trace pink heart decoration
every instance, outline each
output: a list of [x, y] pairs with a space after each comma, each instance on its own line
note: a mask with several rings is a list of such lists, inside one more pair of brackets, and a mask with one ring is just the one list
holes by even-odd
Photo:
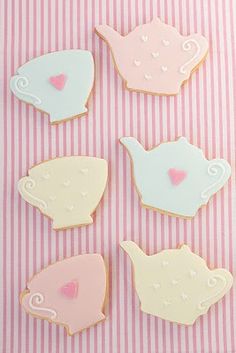
[[65, 284], [65, 285], [60, 288], [60, 292], [65, 296], [70, 299], [73, 299], [77, 297], [78, 289], [78, 285], [77, 281], [72, 281]]
[[178, 185], [186, 178], [187, 174], [184, 170], [178, 170], [174, 168], [172, 168], [168, 170], [168, 174], [171, 180], [171, 183], [176, 186]]
[[49, 82], [58, 90], [63, 90], [64, 87], [66, 82], [67, 78], [65, 74], [61, 74], [56, 76], [52, 76], [49, 78]]

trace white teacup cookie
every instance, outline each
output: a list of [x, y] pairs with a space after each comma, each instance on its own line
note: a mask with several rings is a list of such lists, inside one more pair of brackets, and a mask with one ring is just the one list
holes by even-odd
[[188, 80], [192, 72], [197, 68], [207, 55], [208, 49], [208, 42], [201, 34], [194, 34], [187, 36], [183, 36], [173, 27], [161, 22], [159, 18], [155, 18], [150, 23], [138, 26], [131, 32], [124, 36], [121, 35], [116, 31], [107, 25], [101, 25], [96, 27], [96, 31], [99, 36], [106, 41], [111, 49], [115, 64], [118, 71], [125, 82], [126, 86], [129, 90], [142, 92], [159, 95], [174, 95], [178, 93], [183, 83]]
[[120, 141], [128, 151], [132, 161], [134, 180], [143, 206], [149, 208], [175, 216], [186, 218], [192, 218], [197, 212], [200, 207], [207, 204], [211, 196], [223, 187], [231, 175], [231, 168], [228, 162], [223, 159], [217, 159], [209, 160], [205, 158], [202, 150], [188, 142], [186, 138], [180, 137], [177, 141], [164, 143], [150, 150], [145, 150], [141, 144], [133, 137], [122, 137]]
[[50, 121], [52, 124], [59, 123], [66, 120], [86, 114], [88, 110], [86, 106], [94, 83], [94, 61], [91, 52], [84, 50], [66, 50], [49, 53], [33, 59], [18, 68], [16, 75], [11, 78], [10, 85], [12, 92], [21, 100], [32, 105], [37, 109], [50, 115]]
[[199, 256], [193, 253], [187, 245], [183, 245], [178, 249], [172, 249], [164, 250], [154, 255], [147, 256], [133, 241], [123, 241], [120, 245], [129, 255], [133, 263], [135, 288], [141, 303], [141, 310], [146, 313], [154, 315], [166, 320], [177, 323], [187, 325], [192, 325], [199, 316], [205, 314], [211, 306], [222, 298], [230, 289], [233, 283], [233, 277], [230, 272], [222, 268], [210, 270], [207, 266], [205, 261]]
[[91, 215], [95, 210], [101, 199], [104, 192], [107, 181], [108, 173], [108, 168], [106, 160], [93, 157], [79, 156], [73, 156], [69, 157], [62, 157], [43, 162], [33, 167], [29, 171], [29, 175], [20, 179], [18, 183], [18, 190], [23, 198], [32, 205], [36, 207], [45, 215], [53, 220], [53, 229], [57, 230], [86, 225], [93, 223]]

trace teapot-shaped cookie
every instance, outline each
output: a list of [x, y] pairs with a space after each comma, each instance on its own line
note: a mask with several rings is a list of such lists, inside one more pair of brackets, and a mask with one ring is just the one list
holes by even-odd
[[96, 27], [97, 34], [103, 38], [108, 44], [111, 49], [116, 66], [120, 74], [125, 81], [128, 89], [135, 91], [143, 92], [160, 95], [173, 95], [178, 93], [182, 84], [186, 81], [207, 55], [208, 47], [208, 42], [204, 37], [198, 34], [183, 36], [173, 27], [162, 23], [159, 18], [155, 18], [152, 22], [136, 27], [133, 31], [123, 37], [116, 31], [107, 25], [101, 25]]
[[85, 254], [68, 258], [50, 265], [37, 274], [27, 283], [27, 287], [21, 294], [20, 301], [26, 312], [38, 318], [45, 319], [51, 322], [65, 326], [68, 334], [71, 335], [91, 326], [100, 321], [105, 319], [105, 315], [102, 313], [106, 292], [106, 271], [103, 259], [100, 254]]
[[219, 190], [226, 182], [231, 174], [231, 168], [228, 162], [223, 159], [219, 159], [207, 160], [204, 156], [202, 151], [188, 142], [186, 138], [182, 137], [176, 141], [172, 142], [163, 143], [152, 149], [146, 151], [138, 141], [132, 137], [121, 137], [120, 142], [127, 148], [133, 163], [133, 173], [136, 186], [140, 196], [142, 204], [146, 207], [158, 210], [169, 214], [186, 218], [193, 217], [201, 206], [207, 204], [209, 198]]
[[28, 202], [39, 209], [45, 215], [53, 220], [53, 229], [57, 230], [91, 224], [93, 221], [91, 215], [95, 210], [103, 195], [107, 181], [108, 171], [107, 161], [99, 158], [83, 156], [70, 156], [57, 158], [40, 163], [29, 170], [29, 176], [22, 177], [18, 183], [18, 189], [22, 197]]
[[211, 306], [222, 298], [232, 286], [233, 280], [231, 273], [224, 269], [218, 269], [210, 270], [203, 259], [199, 256], [193, 253], [187, 245], [183, 245], [180, 249], [174, 249], [164, 250], [154, 255], [148, 256], [132, 241], [122, 241], [121, 246], [128, 254], [133, 262], [135, 286], [139, 298], [141, 302], [141, 309], [143, 312], [157, 316], [163, 319], [182, 324], [189, 325], [193, 324], [198, 317], [206, 313]]

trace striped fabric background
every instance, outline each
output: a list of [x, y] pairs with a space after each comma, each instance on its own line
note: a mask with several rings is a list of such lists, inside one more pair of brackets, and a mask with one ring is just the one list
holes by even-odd
[[[236, 287], [191, 327], [182, 327], [142, 313], [139, 309], [139, 302], [132, 286], [132, 274], [130, 261], [118, 245], [122, 239], [133, 239], [150, 253], [186, 242], [212, 266], [224, 266], [236, 274], [236, 209], [235, 204], [236, 118], [236, 2], [232, 0], [29, 0], [0, 0], [0, 40], [1, 56], [0, 60], [1, 162], [1, 201], [0, 312], [1, 320], [0, 353], [133, 353], [236, 353]], [[140, 208], [139, 200], [131, 181], [129, 158], [117, 139], [125, 134], [139, 138], [145, 146], [150, 148], [161, 142], [183, 135], [204, 150], [208, 158], [220, 157], [225, 158], [231, 163], [233, 171], [230, 181], [191, 222], [173, 218]], [[149, 21], [157, 15], [167, 23], [174, 25], [184, 34], [198, 31], [206, 36], [210, 43], [210, 52], [206, 61], [176, 97], [159, 97], [127, 92], [116, 72], [107, 46], [94, 32], [94, 25], [108, 23], [125, 34], [139, 24]], [[109, 297], [106, 304], [107, 321], [69, 338], [63, 328], [28, 316], [19, 305], [18, 295], [25, 287], [27, 280], [37, 271], [54, 261], [85, 252], [98, 252], [105, 256], [109, 277]], [[17, 180], [27, 173], [28, 168], [39, 162], [56, 156], [73, 155], [77, 154], [104, 157], [109, 161], [110, 177], [105, 196], [96, 213], [94, 225], [66, 231], [54, 232], [48, 219], [21, 199], [16, 188]], [[33, 57], [53, 51], [71, 48], [89, 49], [93, 52], [96, 64], [96, 80], [94, 92], [89, 103], [89, 116], [55, 126], [49, 126], [48, 117], [16, 99], [9, 91], [9, 79], [18, 67]]]

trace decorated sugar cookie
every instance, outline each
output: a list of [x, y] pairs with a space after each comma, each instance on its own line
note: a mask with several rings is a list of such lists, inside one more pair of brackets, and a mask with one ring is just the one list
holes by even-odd
[[228, 162], [223, 159], [219, 159], [207, 160], [204, 156], [202, 150], [192, 145], [183, 136], [174, 142], [163, 143], [152, 149], [146, 151], [138, 141], [132, 137], [122, 137], [120, 141], [128, 151], [132, 160], [134, 180], [141, 199], [142, 205], [149, 208], [161, 211], [168, 214], [188, 218], [193, 217], [201, 206], [206, 205], [209, 200], [227, 181], [231, 174], [231, 168]]
[[51, 322], [65, 326], [68, 334], [71, 335], [95, 324], [100, 321], [105, 319], [105, 315], [102, 313], [106, 292], [106, 272], [104, 262], [102, 256], [98, 254], [86, 254], [69, 258], [55, 263], [47, 267], [37, 274], [27, 283], [27, 287], [21, 294], [20, 301], [26, 312], [38, 318], [45, 319]]
[[79, 226], [94, 223], [91, 215], [95, 210], [104, 192], [108, 175], [108, 169], [106, 160], [92, 157], [76, 156], [58, 158], [40, 163], [29, 170], [29, 175], [20, 179], [18, 183], [18, 190], [23, 198], [32, 205], [36, 207], [45, 215], [53, 220], [53, 229], [57, 230]]
[[88, 110], [86, 105], [93, 86], [94, 78], [94, 62], [91, 52], [84, 50], [65, 50], [50, 53], [33, 59], [23, 65], [17, 70], [17, 74], [11, 78], [10, 85], [12, 92], [21, 100], [32, 105], [37, 109], [50, 115], [50, 121], [52, 124], [57, 123], [86, 114]]
[[128, 34], [123, 36], [107, 25], [101, 25], [96, 27], [96, 33], [106, 41], [111, 49], [115, 64], [128, 89], [136, 91], [160, 95], [174, 95], [178, 93], [183, 83], [188, 80], [192, 72], [197, 68], [207, 55], [208, 49], [208, 42], [202, 35], [196, 34], [185, 36], [180, 35], [174, 27], [162, 23], [157, 17], [150, 23], [136, 27], [133, 31]]
[[174, 249], [164, 250], [152, 256], [146, 255], [133, 241], [122, 241], [121, 246], [128, 254], [133, 262], [135, 287], [141, 303], [141, 310], [146, 313], [154, 315], [166, 320], [186, 325], [192, 325], [199, 316], [205, 314], [211, 306], [222, 298], [230, 289], [233, 283], [233, 278], [230, 272], [224, 269], [218, 269], [210, 270], [207, 266], [205, 261], [199, 256], [193, 253], [187, 245], [183, 245], [180, 249]]

